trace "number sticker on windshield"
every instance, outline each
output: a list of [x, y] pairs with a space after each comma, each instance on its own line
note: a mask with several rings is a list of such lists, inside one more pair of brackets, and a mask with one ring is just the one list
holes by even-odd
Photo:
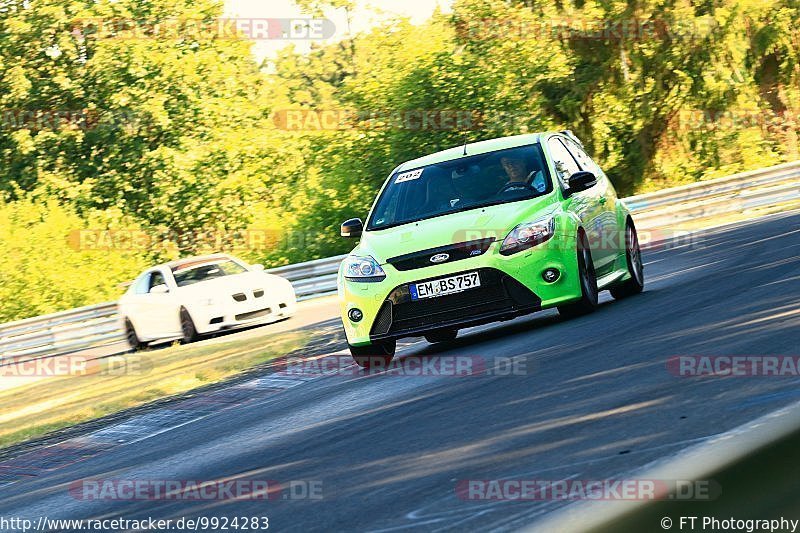
[[413, 171], [403, 173], [398, 175], [394, 183], [400, 183], [415, 180], [421, 177], [424, 169], [418, 169]]

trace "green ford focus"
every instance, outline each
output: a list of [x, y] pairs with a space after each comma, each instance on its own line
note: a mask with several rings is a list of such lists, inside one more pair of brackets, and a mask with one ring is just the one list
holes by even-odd
[[394, 356], [397, 338], [421, 336], [434, 343], [452, 341], [462, 328], [508, 319], [554, 306], [564, 316], [578, 316], [592, 311], [598, 306], [598, 291], [608, 289], [616, 299], [642, 292], [644, 284], [643, 269], [636, 231], [629, 211], [618, 198], [610, 181], [584, 150], [579, 140], [568, 131], [507, 137], [468, 144], [403, 163], [393, 171], [379, 193], [365, 223], [360, 219], [347, 220], [341, 227], [342, 236], [361, 240], [342, 263], [338, 275], [338, 290], [343, 324], [351, 353], [359, 365], [386, 364]]

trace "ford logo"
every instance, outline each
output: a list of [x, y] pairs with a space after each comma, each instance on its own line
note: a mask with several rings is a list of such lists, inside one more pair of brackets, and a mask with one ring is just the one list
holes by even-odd
[[449, 254], [445, 253], [440, 253], [430, 257], [430, 262], [435, 263], [440, 263], [446, 261], [450, 258]]

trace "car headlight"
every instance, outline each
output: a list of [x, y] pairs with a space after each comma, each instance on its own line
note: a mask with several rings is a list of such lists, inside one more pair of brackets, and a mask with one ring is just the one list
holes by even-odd
[[370, 256], [348, 256], [344, 261], [344, 274], [345, 278], [351, 281], [364, 282], [375, 282], [382, 281], [386, 276], [385, 272], [374, 258]]
[[505, 255], [510, 255], [531, 248], [552, 238], [555, 233], [555, 217], [550, 217], [532, 222], [519, 224], [507, 235], [502, 244], [500, 250], [500, 254]]

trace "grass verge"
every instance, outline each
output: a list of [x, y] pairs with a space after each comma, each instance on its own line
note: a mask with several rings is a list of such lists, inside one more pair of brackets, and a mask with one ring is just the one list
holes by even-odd
[[[202, 345], [174, 345], [166, 348], [94, 360], [76, 372], [74, 365], [69, 375], [53, 375], [19, 386], [0, 391], [0, 449], [35, 438], [57, 430], [145, 404], [152, 401], [222, 381], [247, 369], [302, 348], [308, 344], [311, 334], [305, 329], [227, 342]], [[12, 375], [14, 370], [5, 366], [1, 380], [25, 379]], [[81, 361], [64, 355], [61, 360], [69, 366]], [[60, 368], [54, 357], [44, 368], [49, 369]]]

